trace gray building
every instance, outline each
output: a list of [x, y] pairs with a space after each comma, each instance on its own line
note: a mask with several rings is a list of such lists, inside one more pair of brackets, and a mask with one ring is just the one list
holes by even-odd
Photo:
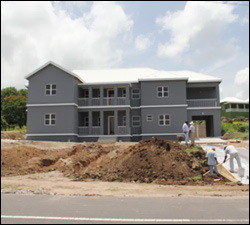
[[101, 137], [115, 137], [119, 140], [128, 141], [137, 141], [154, 137], [160, 137], [165, 139], [176, 140], [178, 135], [182, 133], [182, 126], [185, 121], [206, 120], [206, 134], [211, 137], [221, 135], [219, 86], [221, 79], [198, 73], [187, 71], [163, 71], [146, 68], [122, 69], [70, 71], [50, 61], [25, 77], [29, 81], [28, 88], [27, 119], [27, 139], [31, 140], [76, 141], [96, 141]]

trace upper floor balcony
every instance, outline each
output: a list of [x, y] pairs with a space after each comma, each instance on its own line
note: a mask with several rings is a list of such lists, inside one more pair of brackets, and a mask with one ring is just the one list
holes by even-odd
[[221, 106], [218, 103], [217, 99], [187, 99], [188, 108], [189, 107], [216, 107]]
[[93, 99], [87, 98], [79, 98], [78, 101], [78, 105], [81, 106], [106, 106], [123, 105], [127, 105], [128, 103], [128, 101], [126, 101], [126, 97], [116, 97], [118, 98], [110, 97], [106, 97], [102, 98], [91, 98]]
[[79, 93], [78, 104], [80, 107], [95, 106], [103, 106], [130, 105], [130, 88], [129, 84], [120, 85], [116, 84], [115, 85], [111, 85], [89, 86], [83, 86], [79, 87]]

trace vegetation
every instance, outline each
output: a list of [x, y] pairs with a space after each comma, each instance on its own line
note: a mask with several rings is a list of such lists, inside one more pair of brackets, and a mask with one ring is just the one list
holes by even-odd
[[249, 121], [243, 122], [234, 122], [230, 123], [221, 121], [221, 126], [222, 134], [224, 139], [238, 139], [249, 140]]
[[196, 152], [201, 150], [203, 149], [199, 146], [201, 145], [195, 145], [195, 146], [191, 148], [187, 148], [185, 151], [189, 154], [193, 153], [191, 152]]
[[22, 89], [18, 90], [14, 87], [7, 87], [9, 88], [2, 89], [1, 92], [1, 130], [9, 130], [15, 128], [17, 129], [22, 128], [26, 125], [26, 113], [27, 95], [27, 91], [26, 89]]

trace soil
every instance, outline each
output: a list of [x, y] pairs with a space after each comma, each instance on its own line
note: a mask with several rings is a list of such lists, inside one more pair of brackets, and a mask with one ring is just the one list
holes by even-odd
[[84, 143], [42, 142], [20, 140], [1, 139], [1, 192], [53, 194], [100, 196], [198, 196], [249, 196], [249, 185], [236, 184], [230, 182], [223, 177], [216, 177], [213, 179], [208, 176], [202, 176], [208, 169], [205, 160], [205, 153], [201, 148], [192, 153], [187, 153], [186, 146], [181, 145], [177, 142], [167, 141], [155, 138], [147, 141], [140, 141], [139, 143], [119, 142], [112, 144]]

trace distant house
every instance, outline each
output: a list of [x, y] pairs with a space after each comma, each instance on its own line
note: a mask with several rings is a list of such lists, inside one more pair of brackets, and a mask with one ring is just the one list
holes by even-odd
[[95, 70], [70, 71], [50, 61], [26, 76], [29, 82], [28, 88], [27, 121], [27, 139], [34, 140], [75, 141], [96, 141], [101, 137], [114, 137], [118, 140], [129, 141], [137, 141], [154, 137], [176, 140], [178, 135], [182, 133], [182, 126], [185, 121], [206, 120], [206, 136], [221, 136], [219, 86], [221, 79], [203, 74], [187, 71], [163, 71], [146, 68]]
[[235, 118], [240, 116], [244, 117], [249, 118], [249, 99], [245, 100], [238, 99], [233, 97], [228, 97], [226, 98], [225, 98], [220, 101], [221, 109], [221, 116], [224, 116], [230, 118]]

